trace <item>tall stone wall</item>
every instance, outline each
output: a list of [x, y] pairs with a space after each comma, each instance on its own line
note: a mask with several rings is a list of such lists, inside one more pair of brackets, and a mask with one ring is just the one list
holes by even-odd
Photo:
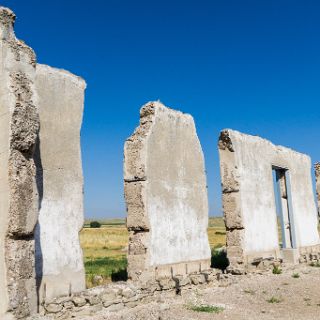
[[83, 256], [79, 241], [79, 233], [84, 223], [83, 208], [83, 181], [80, 142], [80, 132], [82, 121], [84, 98], [84, 90], [86, 86], [84, 80], [66, 71], [52, 68], [48, 66], [38, 64], [36, 70], [36, 86], [39, 99], [40, 130], [37, 154], [37, 174], [40, 193], [39, 212], [39, 220], [36, 230], [36, 267], [40, 295], [40, 299], [51, 299], [58, 296], [81, 291], [85, 289], [85, 276], [83, 262]]
[[34, 228], [37, 220], [38, 200], [37, 188], [35, 178], [36, 170], [34, 162], [34, 151], [39, 125], [39, 121], [34, 83], [35, 77], [36, 58], [34, 52], [22, 42], [16, 39], [13, 29], [15, 15], [8, 9], [0, 7], [0, 156], [0, 294], [0, 319], [23, 318], [36, 311], [37, 299], [34, 266]]
[[159, 277], [182, 275], [203, 270], [209, 269], [211, 255], [207, 236], [208, 216], [207, 188], [203, 153], [197, 136], [193, 118], [189, 115], [167, 108], [159, 102], [151, 102], [142, 107], [140, 114], [140, 125], [131, 137], [126, 140], [124, 151], [124, 170], [125, 196], [128, 214], [127, 219], [127, 227], [130, 232], [128, 254], [128, 274], [130, 279], [145, 281]]
[[266, 140], [259, 137], [247, 135], [233, 130], [223, 130], [220, 135], [219, 142], [220, 165], [222, 182], [223, 202], [224, 217], [227, 230], [227, 252], [230, 263], [229, 269], [237, 273], [242, 273], [253, 264], [265, 259], [269, 261], [275, 259], [286, 258], [287, 251], [280, 252], [278, 234], [275, 196], [272, 172], [273, 167], [285, 168], [289, 172], [292, 203], [292, 215], [291, 228], [295, 238], [295, 247], [301, 260], [310, 252], [320, 253], [319, 242], [319, 235], [317, 229], [317, 216], [312, 186], [310, 158], [306, 155], [302, 154], [281, 146], [277, 146]]

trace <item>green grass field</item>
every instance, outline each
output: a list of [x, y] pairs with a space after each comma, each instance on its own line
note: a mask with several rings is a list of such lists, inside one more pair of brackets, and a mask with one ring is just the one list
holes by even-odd
[[[102, 224], [101, 228], [90, 228], [90, 221], [86, 221], [83, 229], [80, 234], [81, 245], [83, 250], [86, 274], [86, 279], [87, 287], [91, 287], [94, 286], [94, 277], [97, 275], [102, 277], [102, 283], [107, 283], [113, 281], [126, 279], [126, 267], [127, 265], [126, 256], [128, 241], [128, 233], [123, 219], [109, 219], [111, 220], [98, 221]], [[223, 220], [220, 216], [219, 218], [210, 218], [208, 232], [209, 242], [212, 249], [216, 249], [223, 246], [225, 243], [226, 233]], [[215, 250], [213, 250], [213, 256], [217, 261], [218, 265], [220, 265], [219, 259], [220, 259]]]

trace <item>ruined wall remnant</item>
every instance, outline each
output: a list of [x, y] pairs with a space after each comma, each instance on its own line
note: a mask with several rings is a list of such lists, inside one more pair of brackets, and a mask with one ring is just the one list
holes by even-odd
[[[42, 298], [50, 299], [62, 295], [80, 291], [85, 288], [85, 281], [82, 257], [78, 234], [83, 224], [83, 184], [80, 149], [80, 130], [82, 119], [85, 84], [83, 80], [67, 72], [36, 64], [34, 51], [16, 38], [13, 29], [15, 17], [14, 12], [0, 6], [0, 186], [0, 271], [0, 319], [24, 318], [35, 313]], [[34, 231], [39, 215], [39, 219], [35, 234]]]
[[82, 120], [85, 84], [84, 80], [66, 71], [52, 68], [48, 66], [38, 64], [36, 70], [36, 86], [39, 99], [40, 130], [37, 154], [37, 174], [40, 193], [39, 212], [39, 221], [36, 231], [36, 268], [41, 298], [49, 299], [72, 292], [78, 292], [85, 289], [85, 278], [82, 252], [79, 241], [79, 232], [83, 225], [83, 182], [80, 143], [80, 132]]
[[36, 170], [34, 162], [34, 149], [38, 132], [39, 122], [34, 82], [35, 76], [36, 59], [33, 51], [22, 42], [16, 39], [13, 29], [15, 15], [8, 9], [0, 7], [0, 156], [0, 294], [0, 319], [23, 318], [36, 311], [37, 298], [34, 265], [34, 229], [37, 219], [38, 201], [37, 188], [35, 178]]
[[127, 219], [127, 227], [130, 232], [128, 255], [128, 270], [129, 278], [136, 280], [147, 280], [165, 276], [183, 275], [194, 272], [208, 269], [210, 265], [210, 250], [207, 237], [208, 211], [206, 180], [203, 153], [197, 136], [193, 118], [189, 115], [167, 108], [159, 102], [151, 102], [142, 107], [140, 114], [140, 125], [131, 137], [126, 140], [124, 151], [124, 168], [125, 196], [128, 214]]
[[[319, 239], [317, 228], [317, 217], [312, 186], [310, 158], [306, 155], [302, 154], [281, 146], [277, 146], [266, 140], [255, 136], [246, 135], [232, 130], [223, 130], [220, 135], [219, 142], [220, 166], [222, 182], [224, 218], [227, 230], [227, 252], [230, 263], [229, 269], [236, 273], [242, 273], [256, 265], [280, 259], [295, 261], [300, 258], [300, 261], [305, 261], [311, 255], [320, 254]], [[290, 225], [286, 226], [291, 228], [292, 238], [292, 248], [287, 248], [280, 251], [279, 246], [275, 196], [272, 168], [280, 168], [286, 173], [288, 181], [287, 190], [282, 188], [280, 180], [281, 201], [288, 201], [291, 217]]]

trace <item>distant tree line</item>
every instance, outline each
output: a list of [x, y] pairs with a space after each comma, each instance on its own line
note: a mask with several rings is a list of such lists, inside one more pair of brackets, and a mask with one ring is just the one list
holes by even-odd
[[90, 224], [90, 228], [100, 228], [101, 227], [101, 223], [97, 221], [91, 221]]

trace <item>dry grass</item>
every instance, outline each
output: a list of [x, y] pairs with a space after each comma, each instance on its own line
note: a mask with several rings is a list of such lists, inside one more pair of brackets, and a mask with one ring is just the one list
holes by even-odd
[[208, 233], [209, 243], [211, 248], [215, 248], [224, 246], [226, 242], [226, 231], [224, 223], [223, 218], [219, 217], [215, 217], [217, 218], [210, 218], [209, 221]]
[[125, 255], [126, 247], [128, 243], [128, 233], [126, 229], [124, 223], [122, 226], [104, 225], [100, 228], [85, 228], [81, 231], [80, 236], [81, 245], [84, 252], [84, 256], [87, 257], [93, 258], [109, 256], [110, 257], [115, 257]]

